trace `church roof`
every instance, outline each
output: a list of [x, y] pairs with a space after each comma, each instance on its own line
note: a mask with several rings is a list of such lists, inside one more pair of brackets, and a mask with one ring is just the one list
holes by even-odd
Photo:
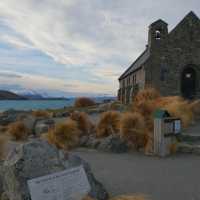
[[132, 63], [132, 65], [120, 76], [119, 80], [122, 79], [131, 73], [135, 71], [141, 67], [141, 65], [145, 63], [150, 56], [150, 53], [148, 48]]
[[164, 20], [160, 19], [156, 20], [158, 21], [153, 22], [150, 26], [152, 26], [159, 23], [162, 24], [168, 25]]
[[169, 35], [173, 33], [177, 28], [177, 27], [181, 26], [184, 22], [189, 21], [193, 20], [191, 21], [195, 22], [194, 21], [199, 23], [200, 21], [199, 17], [192, 11], [190, 11], [176, 26], [175, 27], [169, 34]]

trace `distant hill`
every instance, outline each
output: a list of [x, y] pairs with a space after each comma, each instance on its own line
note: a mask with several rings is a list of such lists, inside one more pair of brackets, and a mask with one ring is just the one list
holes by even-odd
[[0, 91], [0, 100], [26, 100], [27, 98], [16, 94], [12, 92], [1, 90]]

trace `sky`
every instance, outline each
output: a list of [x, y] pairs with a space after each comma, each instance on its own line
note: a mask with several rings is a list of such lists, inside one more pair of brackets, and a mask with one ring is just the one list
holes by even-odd
[[10, 90], [15, 92], [22, 93], [28, 91], [35, 91], [52, 96], [116, 95], [118, 87], [118, 77], [123, 73], [145, 48], [147, 43], [148, 27], [151, 23], [161, 18], [169, 24], [169, 31], [188, 13], [192, 10], [200, 17], [200, 0], [96, 0], [0, 0], [0, 89]]

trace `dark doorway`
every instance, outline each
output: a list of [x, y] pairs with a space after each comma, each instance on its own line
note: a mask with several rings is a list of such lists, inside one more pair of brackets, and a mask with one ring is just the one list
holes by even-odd
[[195, 97], [196, 89], [196, 74], [195, 70], [191, 67], [188, 67], [184, 69], [182, 73], [181, 84], [181, 90], [183, 97], [189, 99], [193, 99]]

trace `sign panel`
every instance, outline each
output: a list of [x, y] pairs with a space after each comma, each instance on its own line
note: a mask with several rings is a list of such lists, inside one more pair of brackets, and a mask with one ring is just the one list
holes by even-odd
[[175, 134], [179, 134], [181, 131], [181, 120], [175, 120], [174, 123], [174, 132]]
[[28, 186], [30, 191], [31, 197], [32, 200], [79, 200], [83, 198], [90, 190], [90, 185], [87, 178], [85, 171], [82, 166], [81, 166], [69, 169], [56, 173], [45, 176], [32, 179], [28, 181]]

